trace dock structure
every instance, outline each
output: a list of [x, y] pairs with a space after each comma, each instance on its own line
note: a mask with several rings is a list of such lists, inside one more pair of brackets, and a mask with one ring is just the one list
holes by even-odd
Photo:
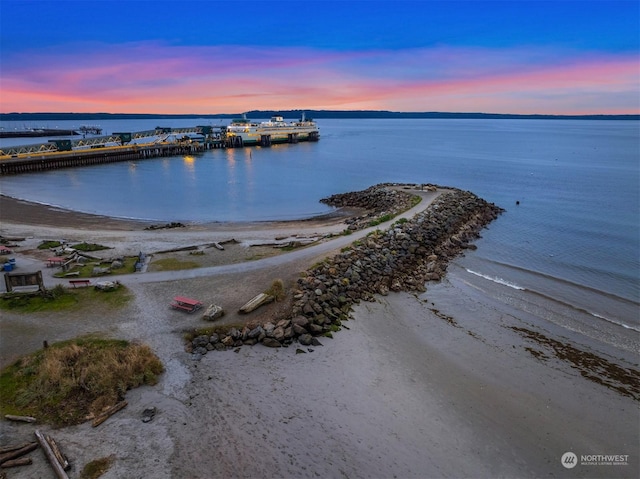
[[[132, 133], [114, 133], [110, 135], [84, 138], [76, 140], [51, 140], [45, 143], [11, 147], [0, 149], [0, 175], [8, 175], [42, 171], [61, 168], [95, 165], [99, 164], [198, 153], [209, 149], [228, 148], [240, 148], [246, 146], [240, 137], [228, 133], [226, 126], [195, 126], [197, 127], [179, 128], [159, 127], [155, 129]], [[260, 142], [261, 146], [270, 146], [270, 142]], [[298, 138], [292, 138], [290, 143], [297, 143]]]

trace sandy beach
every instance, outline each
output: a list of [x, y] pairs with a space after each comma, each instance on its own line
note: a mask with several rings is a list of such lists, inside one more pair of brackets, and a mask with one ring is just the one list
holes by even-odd
[[[317, 261], [368, 232], [321, 241], [315, 246], [244, 262], [249, 244], [293, 237], [319, 237], [344, 230], [344, 213], [302, 222], [194, 225], [173, 229], [145, 230], [145, 223], [84, 215], [0, 197], [1, 236], [22, 239], [16, 255], [18, 263], [34, 268], [43, 263], [32, 251], [44, 239], [97, 242], [112, 247], [111, 254], [134, 254], [235, 239], [239, 245], [231, 255], [173, 277], [151, 272], [117, 278], [133, 292], [134, 300], [116, 315], [87, 310], [80, 314], [1, 314], [0, 365], [5, 366], [19, 355], [37, 350], [45, 339], [52, 342], [92, 332], [149, 344], [167, 367], [160, 384], [127, 392], [128, 406], [96, 429], [87, 424], [51, 431], [73, 464], [68, 477], [77, 478], [86, 462], [111, 455], [116, 459], [104, 478], [284, 478], [599, 477], [638, 477], [640, 470], [638, 335], [611, 326], [608, 336], [589, 334], [587, 314], [468, 273], [454, 261], [442, 281], [428, 284], [426, 293], [391, 293], [357, 305], [345, 328], [319, 346], [272, 349], [260, 345], [210, 353], [197, 362], [184, 349], [182, 332], [204, 324], [199, 316], [180, 313], [166, 307], [172, 296], [180, 293], [223, 304], [229, 312], [222, 322], [238, 321], [237, 307], [279, 277], [289, 283]], [[48, 426], [1, 422], [0, 439], [4, 445], [31, 440], [35, 427], [48, 432]], [[30, 454], [35, 464], [6, 471], [9, 478], [55, 478], [41, 451]], [[567, 469], [560, 460], [566, 452], [577, 454], [577, 466]], [[438, 194], [425, 192], [423, 202], [404, 215], [424, 209]], [[158, 410], [152, 422], [142, 423], [142, 410], [153, 406]], [[279, 304], [272, 304], [259, 314], [277, 315]], [[589, 460], [604, 455], [618, 455], [623, 461]], [[48, 285], [57, 281], [46, 271]]]

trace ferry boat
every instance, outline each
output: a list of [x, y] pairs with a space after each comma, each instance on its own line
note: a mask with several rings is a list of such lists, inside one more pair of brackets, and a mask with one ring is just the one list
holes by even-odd
[[311, 119], [306, 119], [304, 113], [299, 121], [286, 122], [282, 116], [273, 116], [269, 121], [257, 122], [253, 122], [247, 119], [245, 113], [241, 119], [234, 119], [227, 128], [227, 137], [231, 144], [235, 146], [254, 145], [267, 146], [278, 143], [296, 143], [299, 141], [318, 141], [320, 136], [317, 124]]

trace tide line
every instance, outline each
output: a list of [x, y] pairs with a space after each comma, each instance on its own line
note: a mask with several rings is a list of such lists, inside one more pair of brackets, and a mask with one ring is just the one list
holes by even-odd
[[467, 272], [483, 278], [496, 283], [507, 286], [514, 289], [519, 290], [525, 290], [525, 288], [518, 285], [510, 282], [498, 277], [494, 277], [490, 276], [465, 268]]
[[589, 311], [589, 314], [600, 319], [624, 328], [638, 332], [640, 332], [640, 328], [633, 326], [629, 325], [625, 323], [608, 318], [599, 314], [595, 313]]

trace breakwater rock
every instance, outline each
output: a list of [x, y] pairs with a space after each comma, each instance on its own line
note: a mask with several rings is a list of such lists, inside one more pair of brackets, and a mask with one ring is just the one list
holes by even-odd
[[194, 359], [212, 349], [222, 349], [260, 342], [269, 347], [287, 346], [296, 340], [302, 345], [319, 345], [318, 336], [329, 336], [342, 327], [342, 322], [347, 320], [353, 306], [361, 301], [373, 301], [376, 294], [385, 295], [392, 291], [424, 291], [427, 281], [439, 281], [445, 273], [449, 261], [467, 248], [473, 248], [471, 242], [478, 238], [480, 230], [496, 218], [503, 210], [469, 192], [454, 189], [442, 193], [428, 208], [411, 219], [398, 221], [385, 231], [378, 230], [309, 270], [297, 281], [292, 307], [288, 317], [261, 325], [246, 326], [242, 330], [234, 329], [214, 337], [198, 336], [186, 348], [194, 353]]
[[415, 205], [419, 198], [408, 192], [393, 188], [400, 186], [407, 186], [390, 183], [376, 185], [364, 190], [333, 195], [329, 197], [321, 199], [320, 202], [334, 207], [341, 207], [360, 208], [366, 210], [365, 214], [352, 217], [346, 221], [347, 229], [354, 231], [374, 225], [382, 220], [390, 219], [397, 214], [410, 208]]

